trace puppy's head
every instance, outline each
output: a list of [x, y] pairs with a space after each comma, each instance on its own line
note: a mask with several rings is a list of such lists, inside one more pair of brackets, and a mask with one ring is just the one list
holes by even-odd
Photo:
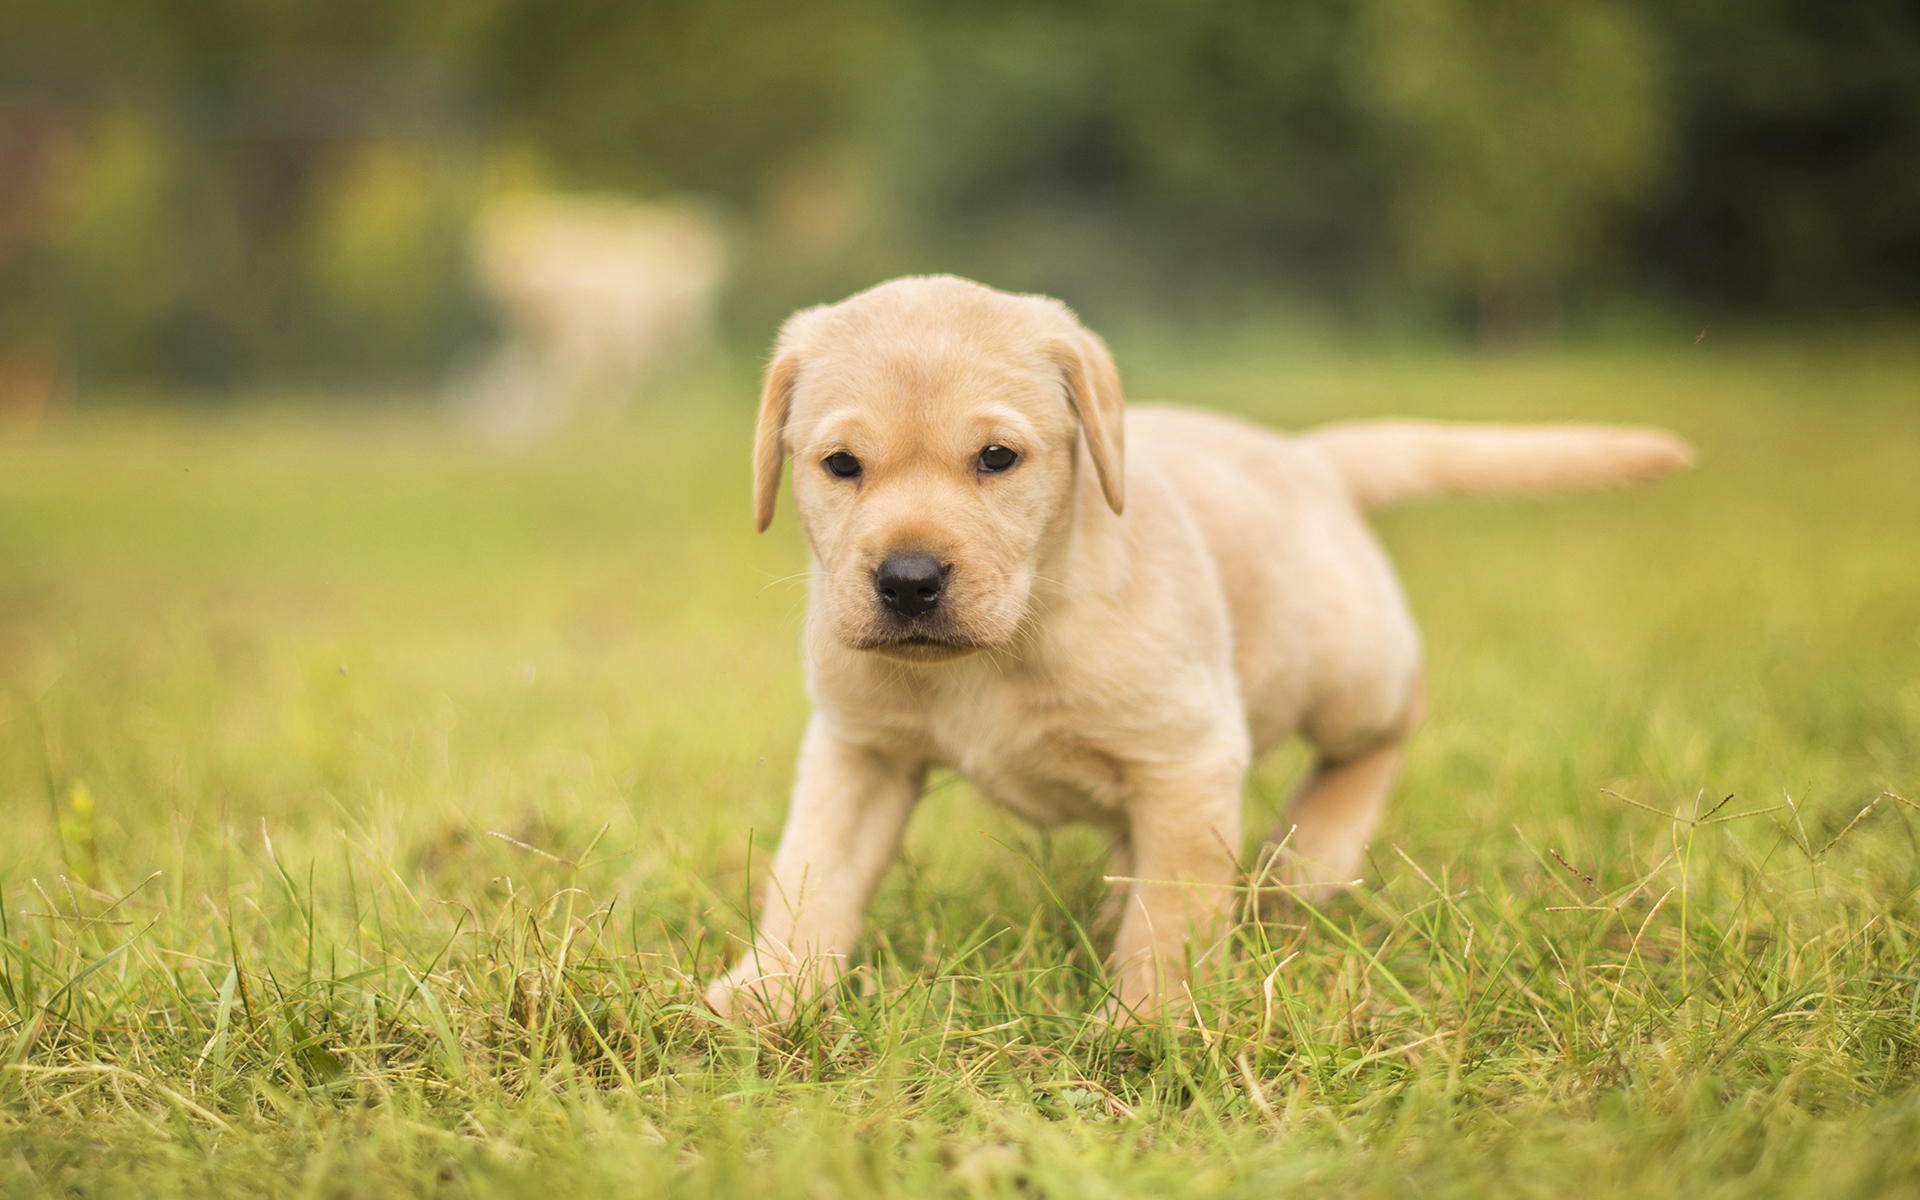
[[1111, 510], [1122, 509], [1122, 395], [1107, 348], [1057, 300], [1006, 294], [961, 279], [935, 277], [894, 280], [834, 305], [801, 311], [785, 323], [767, 373], [754, 446], [755, 518], [763, 531], [772, 519], [783, 458], [791, 453], [798, 514], [822, 572], [815, 597], [842, 644], [910, 661], [937, 661], [1007, 644], [1027, 612], [1039, 562], [1071, 519], [1082, 444]]

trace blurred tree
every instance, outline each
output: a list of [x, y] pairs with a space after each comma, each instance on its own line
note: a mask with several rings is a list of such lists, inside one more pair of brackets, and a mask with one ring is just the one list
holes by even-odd
[[1054, 291], [1104, 316], [1129, 308], [1198, 318], [1290, 297], [1324, 301], [1356, 320], [1394, 309], [1465, 313], [1487, 334], [1546, 328], [1566, 299], [1606, 292], [1639, 300], [1801, 314], [1920, 303], [1920, 10], [1909, 0], [1053, 0], [647, 0], [0, 0], [0, 376], [37, 379], [77, 357], [94, 371], [215, 381], [236, 375], [431, 376], [480, 325], [462, 252], [467, 223], [507, 146], [559, 187], [705, 195], [730, 206], [745, 240], [737, 318], [755, 339], [780, 311], [903, 270], [962, 270], [1008, 286]]
[[1395, 133], [1400, 157], [1393, 214], [1410, 275], [1434, 289], [1470, 299], [1483, 331], [1501, 337], [1555, 321], [1561, 291], [1582, 267], [1622, 248], [1618, 220], [1655, 184], [1669, 140], [1653, 37], [1636, 11], [1614, 0], [1367, 0], [1360, 42], [1359, 95]]
[[1663, 0], [1647, 9], [1663, 31], [1679, 145], [1638, 255], [1641, 285], [1733, 308], [1798, 314], [1920, 304], [1920, 6], [1909, 0]]
[[1003, 280], [1113, 305], [1178, 294], [1239, 303], [1247, 291], [1284, 290], [1337, 300], [1350, 311], [1380, 304], [1391, 290], [1443, 304], [1464, 300], [1483, 330], [1499, 335], [1551, 323], [1559, 292], [1588, 266], [1627, 250], [1626, 217], [1658, 181], [1668, 140], [1655, 39], [1638, 12], [1615, 0], [1308, 0], [1288, 6], [1228, 0], [1221, 3], [953, 0], [911, 7], [910, 66], [883, 123], [883, 171], [921, 222], [919, 241]]
[[1273, 286], [1353, 300], [1364, 291], [1387, 193], [1382, 141], [1346, 87], [1342, 52], [1352, 33], [1353, 11], [1347, 0], [1310, 0], [1284, 5], [1238, 0], [1202, 5], [1160, 0], [1006, 2], [1002, 0], [910, 2], [904, 57], [877, 126], [883, 176], [917, 223], [917, 237], [945, 257], [1009, 284], [1061, 292], [1095, 308], [1136, 303], [1172, 288], [1188, 306]]
[[164, 336], [182, 298], [189, 291], [192, 269], [175, 226], [181, 197], [180, 162], [161, 127], [149, 116], [131, 108], [114, 108], [100, 114], [87, 148], [58, 187], [60, 219], [53, 239], [64, 260], [60, 311], [65, 314], [84, 343], [115, 346], [114, 363], [147, 374], [162, 374], [171, 366]]
[[[433, 18], [455, 5], [314, 4], [303, 0], [0, 0], [0, 92], [41, 98], [70, 110], [80, 149], [70, 183], [40, 189], [58, 211], [60, 279], [39, 304], [65, 327], [66, 354], [94, 373], [182, 377], [207, 385], [241, 373], [392, 366], [361, 338], [329, 339], [356, 322], [327, 320], [328, 293], [303, 266], [311, 225], [330, 209], [323, 193], [352, 183], [329, 168], [351, 158], [341, 147], [382, 137], [407, 139], [419, 155], [443, 157], [471, 123], [445, 66], [454, 50]], [[445, 347], [417, 341], [401, 359], [416, 370]], [[445, 273], [430, 286], [458, 295], [460, 280]]]
[[452, 352], [472, 317], [457, 288], [448, 283], [465, 275], [466, 226], [471, 210], [472, 171], [441, 156], [422, 154], [404, 142], [374, 141], [346, 152], [347, 161], [332, 169], [333, 183], [319, 196], [304, 244], [305, 268], [328, 343], [360, 346], [370, 368], [381, 373], [404, 372], [424, 347], [436, 360]]
[[755, 199], [770, 165], [808, 144], [830, 139], [851, 121], [869, 71], [863, 52], [870, 51], [876, 8], [860, 0], [816, 0], [806, 5], [751, 0], [490, 0], [497, 12], [476, 34], [478, 73], [491, 82], [507, 126], [544, 147], [565, 174], [594, 186], [617, 186], [642, 195], [693, 189], [745, 205]]

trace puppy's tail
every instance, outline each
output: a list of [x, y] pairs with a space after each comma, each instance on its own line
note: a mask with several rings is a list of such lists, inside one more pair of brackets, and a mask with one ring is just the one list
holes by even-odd
[[1413, 498], [1441, 494], [1484, 496], [1540, 494], [1633, 485], [1655, 480], [1694, 462], [1692, 446], [1668, 432], [1649, 428], [1563, 424], [1535, 425], [1463, 424], [1408, 420], [1381, 420], [1331, 425], [1302, 434], [1304, 440], [1321, 451], [1345, 479], [1362, 509], [1373, 509]]

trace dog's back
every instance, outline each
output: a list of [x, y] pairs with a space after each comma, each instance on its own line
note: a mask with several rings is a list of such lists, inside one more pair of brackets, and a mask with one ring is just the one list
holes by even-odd
[[1461, 424], [1400, 420], [1341, 423], [1291, 437], [1231, 416], [1174, 407], [1138, 405], [1129, 409], [1128, 442], [1135, 468], [1165, 475], [1194, 521], [1215, 563], [1232, 617], [1236, 666], [1256, 751], [1299, 729], [1324, 748], [1364, 743], [1403, 718], [1418, 682], [1419, 647], [1416, 630], [1393, 570], [1361, 514], [1388, 504], [1430, 495], [1522, 495], [1614, 487], [1650, 481], [1692, 462], [1691, 447], [1664, 431], [1610, 426]]
[[1256, 754], [1300, 730], [1322, 745], [1362, 744], [1397, 722], [1410, 704], [1420, 656], [1416, 629], [1390, 564], [1360, 511], [1343, 474], [1309, 442], [1215, 412], [1136, 404], [1127, 416], [1131, 488], [1141, 473], [1162, 476], [1208, 548], [1231, 617], [1234, 661]]

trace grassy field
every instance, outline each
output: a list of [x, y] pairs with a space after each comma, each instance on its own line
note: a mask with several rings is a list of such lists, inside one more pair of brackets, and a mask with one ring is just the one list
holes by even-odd
[[[1250, 1196], [1920, 1196], [1920, 351], [1894, 343], [1729, 347], [1710, 342], [1662, 353], [1346, 360], [1232, 353], [1132, 362], [1133, 393], [1238, 409], [1287, 425], [1368, 413], [1660, 421], [1697, 440], [1701, 469], [1645, 492], [1538, 502], [1428, 504], [1382, 520], [1430, 645], [1431, 720], [1415, 742], [1364, 887], [1318, 915], [1248, 928], [1187, 1027], [1117, 1033], [1092, 1023], [1105, 983], [1083, 930], [1103, 887], [1093, 838], [1032, 832], [937, 779], [876, 909], [863, 965], [836, 1004], [764, 1039], [706, 1017], [697, 990], [735, 945], [778, 830], [804, 707], [797, 648], [803, 554], [789, 511], [757, 540], [745, 498], [750, 379], [706, 382], [606, 433], [511, 458], [465, 446], [424, 413], [260, 407], [223, 413], [89, 410], [0, 440], [0, 1182], [8, 1194], [123, 1195]], [[1299, 759], [1285, 754], [1259, 769], [1245, 802], [1263, 829]]]

